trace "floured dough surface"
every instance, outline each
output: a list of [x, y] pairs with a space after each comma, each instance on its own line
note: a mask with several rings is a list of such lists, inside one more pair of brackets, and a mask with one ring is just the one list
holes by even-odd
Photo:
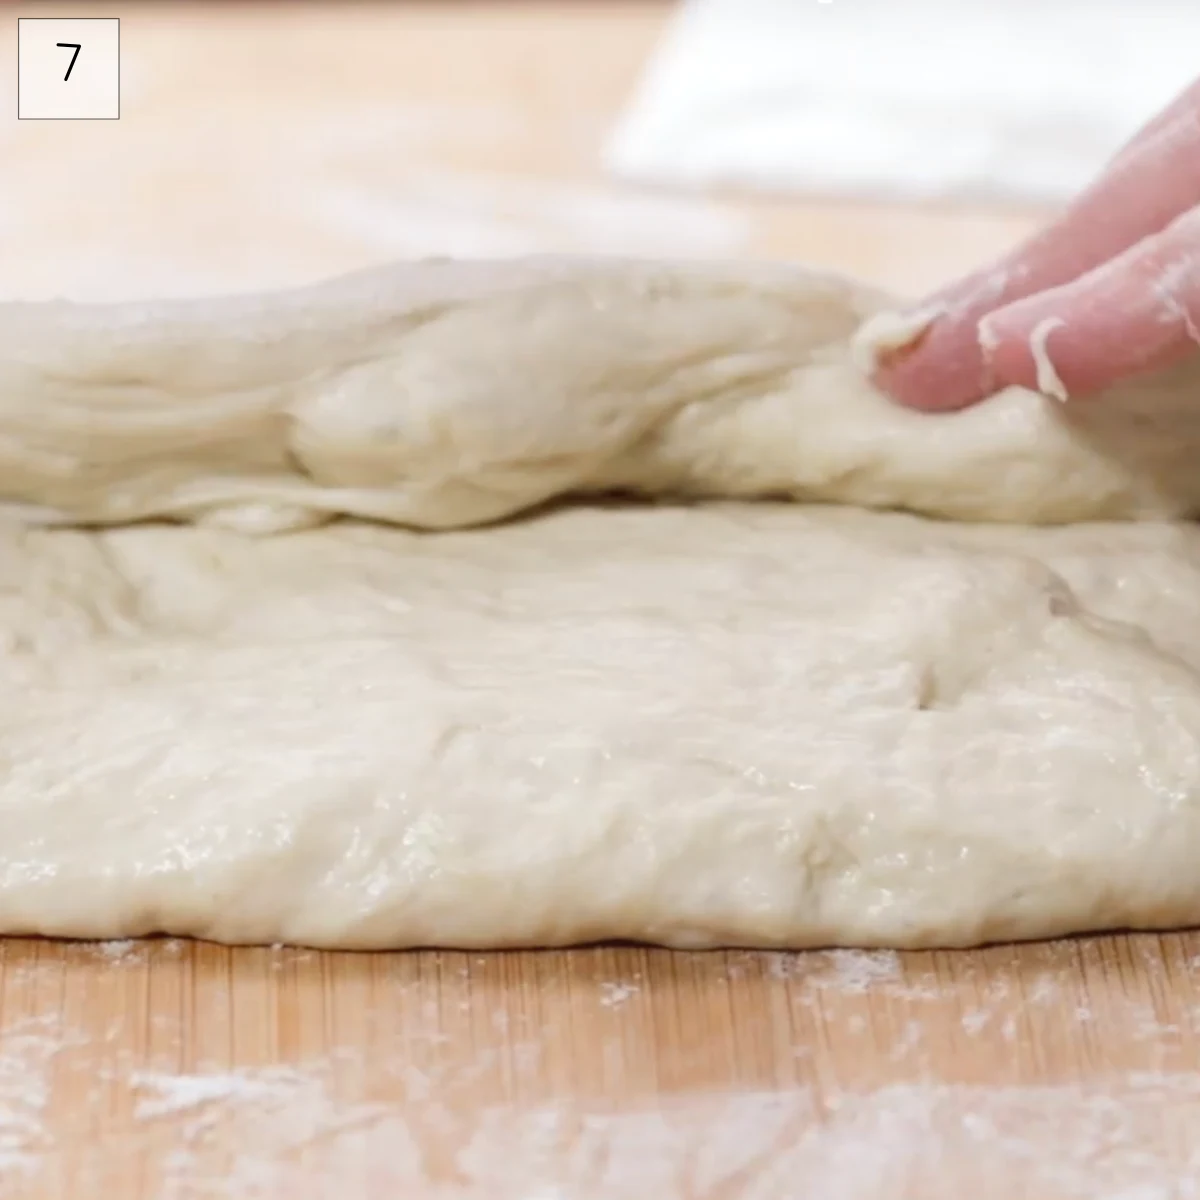
[[[1194, 363], [1075, 409], [1017, 390], [951, 418], [900, 412], [874, 393], [852, 361], [850, 338], [887, 300], [796, 271], [536, 262], [498, 266], [422, 263], [284, 297], [149, 307], [0, 306], [0, 690], [0, 930], [103, 938], [152, 932], [349, 947], [542, 945], [621, 937], [684, 945], [955, 945], [1124, 925], [1167, 926], [1200, 918], [1200, 535], [1190, 525], [1122, 518], [1188, 515], [1200, 496], [1185, 413], [1200, 409]], [[612, 490], [661, 499], [649, 506], [599, 498]], [[985, 521], [950, 523], [866, 506]]]

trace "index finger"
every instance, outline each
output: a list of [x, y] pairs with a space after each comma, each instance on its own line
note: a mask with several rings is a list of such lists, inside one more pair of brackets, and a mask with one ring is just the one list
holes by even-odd
[[1064, 400], [1090, 395], [1135, 374], [1173, 364], [1200, 352], [1200, 205], [1160, 232], [1068, 285], [1022, 300], [985, 320], [987, 355], [998, 380], [1038, 388], [1040, 375], [1053, 379], [1052, 393]]
[[1200, 202], [1200, 85], [1199, 81], [1142, 131], [1112, 162], [1101, 178], [1045, 230], [1034, 236], [995, 264], [940, 292], [927, 303], [943, 312], [913, 343], [882, 359], [874, 381], [903, 404], [935, 412], [962, 408], [991, 394], [999, 385], [979, 345], [979, 320], [1017, 301], [1073, 281], [1169, 225], [1177, 217]]

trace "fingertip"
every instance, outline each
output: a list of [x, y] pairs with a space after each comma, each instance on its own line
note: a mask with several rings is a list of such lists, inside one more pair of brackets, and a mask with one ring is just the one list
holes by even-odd
[[872, 381], [878, 388], [902, 406], [926, 412], [950, 412], [966, 407], [984, 398], [988, 391], [988, 380], [982, 355], [973, 333], [973, 324], [964, 327], [963, 323], [944, 323], [931, 327], [916, 346], [890, 354], [881, 360], [872, 374]]
[[971, 396], [955, 385], [954, 376], [935, 364], [900, 362], [877, 370], [871, 378], [875, 386], [900, 406], [926, 412], [952, 411], [971, 403]]

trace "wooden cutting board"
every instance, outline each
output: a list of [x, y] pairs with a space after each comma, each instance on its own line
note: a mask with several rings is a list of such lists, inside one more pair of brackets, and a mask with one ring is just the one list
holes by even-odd
[[[0, 943], [0, 1196], [182, 1200], [255, 1197], [474, 1200], [952, 1200], [1175, 1199], [1200, 1193], [1200, 935], [1103, 937], [967, 953], [686, 954], [624, 947], [523, 954], [325, 954], [285, 948], [235, 949], [170, 940], [92, 945], [15, 940]], [[121, 6], [123, 101], [120, 122], [0, 121], [5, 187], [0, 203], [6, 295], [111, 297], [290, 284], [392, 257], [425, 253], [506, 254], [537, 250], [794, 257], [916, 292], [985, 258], [1029, 228], [1036, 216], [650, 194], [604, 181], [596, 154], [666, 15], [662, 4], [563, 2], [559, 4]], [[14, 62], [16, 10], [0, 22], [0, 61]], [[79, 15], [78, 7], [38, 4], [21, 15]]]

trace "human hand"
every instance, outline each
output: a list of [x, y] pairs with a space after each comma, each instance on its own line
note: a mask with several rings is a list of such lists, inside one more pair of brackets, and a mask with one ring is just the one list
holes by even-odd
[[1051, 225], [999, 261], [930, 298], [921, 307], [941, 312], [912, 343], [881, 358], [874, 381], [903, 405], [933, 412], [964, 408], [1013, 383], [1051, 391], [1063, 399], [1081, 399], [1139, 371], [1163, 366], [1200, 352], [1200, 80], [1126, 144], [1098, 180]]

